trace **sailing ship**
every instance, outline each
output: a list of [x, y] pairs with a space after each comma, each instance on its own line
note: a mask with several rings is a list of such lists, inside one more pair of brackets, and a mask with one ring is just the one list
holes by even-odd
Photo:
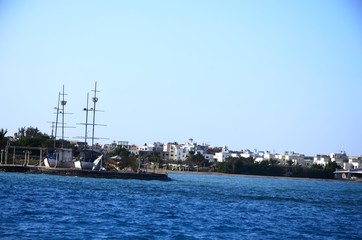
[[83, 149], [80, 153], [78, 158], [74, 160], [74, 166], [76, 169], [87, 170], [101, 170], [102, 168], [103, 154], [99, 151], [97, 151], [93, 149]]
[[[62, 93], [60, 92], [59, 91], [58, 100], [58, 106], [54, 109], [56, 109], [55, 134], [53, 137], [54, 139], [54, 149], [48, 153], [45, 159], [44, 160], [44, 165], [48, 168], [72, 168], [74, 167], [73, 158], [73, 154], [72, 149], [68, 148], [64, 148], [64, 128], [65, 128], [64, 124], [65, 106], [67, 102], [64, 98], [65, 95], [64, 90], [64, 84]], [[61, 143], [61, 147], [56, 147], [57, 141], [57, 132], [59, 121], [59, 115], [60, 113], [62, 117], [61, 124], [62, 134]]]
[[[101, 149], [96, 147], [94, 143], [95, 135], [94, 137], [95, 126], [100, 124], [95, 124], [95, 118], [96, 108], [96, 104], [98, 101], [97, 92], [97, 82], [95, 82], [94, 96], [92, 98], [93, 108], [88, 108], [89, 102], [89, 94], [87, 94], [87, 107], [83, 109], [86, 113], [86, 122], [82, 124], [85, 125], [84, 145], [84, 149], [81, 150], [78, 158], [74, 160], [74, 165], [76, 169], [87, 170], [102, 170], [103, 155]], [[88, 126], [91, 125], [92, 129], [91, 146], [89, 146], [87, 141], [88, 139]], [[88, 113], [90, 110], [93, 114], [93, 120], [91, 124], [88, 123]]]

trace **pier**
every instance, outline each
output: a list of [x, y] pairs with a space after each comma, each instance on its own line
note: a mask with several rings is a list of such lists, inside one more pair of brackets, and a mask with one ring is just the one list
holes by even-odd
[[152, 180], [171, 181], [167, 174], [161, 173], [142, 172], [138, 173], [131, 172], [111, 171], [100, 171], [82, 170], [70, 168], [49, 168], [42, 166], [32, 166], [14, 165], [10, 165], [0, 164], [0, 172], [26, 173], [27, 174], [42, 174], [64, 176], [70, 176], [81, 177], [96, 178], [119, 179], [129, 179], [148, 180]]
[[142, 171], [138, 172], [110, 170], [87, 170], [70, 167], [71, 168], [48, 167], [44, 166], [44, 156], [48, 152], [48, 148], [35, 147], [13, 146], [7, 145], [5, 151], [1, 151], [0, 162], [0, 172], [7, 172], [31, 174], [43, 174], [63, 176], [71, 176], [80, 177], [97, 178], [122, 179], [156, 180], [167, 181], [172, 180], [168, 176], [166, 172], [152, 172]]
[[336, 169], [336, 171], [334, 171], [335, 177], [336, 179], [340, 179], [357, 180], [361, 180], [362, 178], [362, 168], [356, 168], [354, 169]]

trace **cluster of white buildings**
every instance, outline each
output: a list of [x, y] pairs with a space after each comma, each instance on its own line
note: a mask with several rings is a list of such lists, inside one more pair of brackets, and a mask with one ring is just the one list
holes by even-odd
[[287, 151], [282, 154], [280, 154], [255, 150], [251, 151], [247, 149], [239, 151], [231, 151], [225, 145], [221, 148], [210, 148], [210, 146], [206, 144], [202, 144], [200, 145], [193, 141], [193, 139], [189, 139], [186, 143], [180, 144], [176, 142], [164, 144], [159, 142], [137, 146], [138, 145], [129, 145], [126, 141], [105, 145], [104, 148], [110, 151], [116, 147], [123, 147], [128, 149], [132, 154], [141, 155], [154, 152], [162, 159], [172, 162], [181, 162], [186, 161], [190, 152], [198, 153], [211, 163], [220, 162], [224, 162], [227, 158], [234, 157], [253, 158], [255, 162], [268, 161], [282, 165], [298, 165], [306, 167], [311, 166], [315, 164], [323, 166], [323, 167], [330, 162], [335, 162], [344, 169], [351, 169], [362, 168], [362, 156], [347, 156], [343, 150], [339, 153], [332, 153], [329, 155], [305, 156], [304, 154], [296, 153], [292, 151]]

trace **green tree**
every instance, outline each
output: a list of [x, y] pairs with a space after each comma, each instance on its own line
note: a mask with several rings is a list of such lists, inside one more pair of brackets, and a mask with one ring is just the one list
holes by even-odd
[[194, 165], [193, 160], [194, 154], [195, 156], [195, 151], [189, 151], [185, 159], [185, 163], [189, 165]]
[[329, 162], [325, 167], [315, 164], [308, 168], [309, 167], [294, 166], [291, 171], [291, 176], [295, 177], [310, 178], [331, 179], [335, 178], [334, 177], [334, 172], [336, 168], [340, 168], [337, 163], [333, 162]]
[[238, 174], [243, 173], [245, 169], [245, 165], [246, 165], [243, 158], [230, 157], [226, 159], [225, 162], [219, 162], [217, 163], [217, 167], [218, 171], [226, 173]]
[[219, 163], [217, 163], [217, 170], [220, 172], [238, 174], [264, 175], [271, 176], [282, 176], [284, 172], [283, 168], [280, 166], [276, 165], [272, 165], [267, 161], [263, 161], [259, 163], [254, 163], [254, 159], [252, 157], [248, 158], [236, 157], [230, 157], [225, 160], [225, 162]]
[[18, 129], [18, 133], [16, 133], [16, 136], [19, 138], [25, 137], [26, 133], [25, 135], [26, 129], [27, 128], [23, 127]]
[[109, 153], [109, 156], [120, 156], [122, 159], [122, 157], [126, 157], [130, 155], [130, 151], [125, 148], [121, 147], [117, 147], [117, 148], [113, 150], [113, 151]]
[[204, 156], [200, 153], [199, 152], [195, 153], [195, 151], [189, 151], [188, 155], [186, 157], [186, 161], [185, 159], [186, 164], [191, 165], [197, 165], [199, 167], [204, 167], [209, 165], [208, 161], [206, 160]]
[[7, 130], [2, 128], [0, 130], [0, 149], [4, 149], [7, 143], [6, 134], [7, 134]]
[[200, 167], [205, 167], [209, 165], [209, 163], [201, 153], [197, 152], [193, 157], [192, 161], [197, 165]]
[[19, 146], [38, 147], [50, 147], [52, 146], [52, 142], [50, 138], [47, 134], [43, 134], [38, 128], [28, 127], [29, 128], [24, 127], [18, 129], [18, 133], [16, 134], [17, 138], [15, 142], [15, 144]]
[[342, 169], [342, 168], [341, 166], [337, 164], [338, 163], [334, 161], [332, 162], [331, 160], [330, 162], [326, 164], [325, 169], [330, 169], [334, 171], [337, 169]]
[[[132, 171], [136, 172], [138, 168], [137, 163], [137, 157], [130, 153], [130, 151], [125, 148], [121, 147], [123, 148], [117, 148], [110, 153], [109, 156], [118, 156], [121, 158], [117, 161], [116, 165], [117, 165], [119, 169], [124, 169], [128, 168], [132, 169]], [[108, 161], [112, 162], [109, 160], [108, 160]], [[112, 163], [113, 165], [113, 160]]]
[[150, 162], [159, 163], [157, 164], [162, 164], [163, 162], [162, 158], [159, 155], [156, 151], [153, 151], [149, 153], [144, 156], [144, 158], [148, 158], [148, 161]]

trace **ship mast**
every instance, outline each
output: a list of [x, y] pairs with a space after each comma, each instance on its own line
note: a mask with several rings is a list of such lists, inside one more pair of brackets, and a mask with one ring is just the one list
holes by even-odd
[[[97, 88], [97, 82], [95, 82], [95, 86], [94, 90], [92, 90], [94, 93], [93, 98], [92, 96], [93, 107], [89, 108], [89, 93], [87, 93], [87, 104], [85, 108], [82, 109], [86, 112], [85, 121], [85, 123], [80, 123], [81, 125], [85, 125], [85, 130], [84, 137], [77, 137], [84, 139], [84, 144], [85, 148], [89, 147], [89, 145], [87, 141], [89, 137], [88, 136], [88, 125], [90, 125], [92, 126], [91, 149], [94, 149], [94, 140], [96, 139], [95, 134], [95, 127], [98, 126], [105, 126], [107, 125], [100, 124], [96, 124], [96, 111], [101, 111], [103, 110], [98, 110], [96, 109], [96, 105], [98, 101], [97, 93], [101, 91], [98, 91]], [[92, 123], [88, 123], [89, 119], [89, 114], [90, 110], [93, 114], [92, 119]], [[96, 138], [99, 139], [101, 138]]]
[[64, 94], [65, 96], [64, 89], [64, 84], [63, 86], [62, 101], [61, 100], [62, 110], [62, 141], [61, 146], [63, 149], [64, 145], [64, 119], [65, 111], [64, 113], [65, 106], [67, 102], [67, 101], [64, 100]]
[[89, 102], [89, 93], [87, 93], [87, 104], [85, 109], [84, 107], [84, 111], [86, 111], [86, 116], [85, 131], [85, 139], [84, 141], [86, 147], [87, 144], [87, 133], [88, 129], [87, 131], [88, 121], [88, 114], [89, 108], [88, 110]]
[[[55, 122], [51, 122], [52, 124], [52, 137], [54, 141], [53, 146], [55, 148], [57, 147], [56, 144], [57, 139], [58, 135], [58, 128], [62, 127], [61, 136], [61, 148], [65, 147], [64, 146], [64, 137], [65, 139], [64, 133], [64, 129], [67, 128], [73, 128], [69, 126], [66, 127], [65, 118], [65, 114], [72, 114], [70, 113], [65, 113], [65, 106], [67, 103], [67, 101], [65, 99], [65, 95], [67, 95], [64, 90], [64, 86], [63, 84], [62, 91], [63, 92], [59, 92], [58, 97], [58, 106], [53, 108], [56, 110], [55, 115], [56, 113], [56, 118]], [[61, 113], [61, 121], [60, 118], [59, 113], [60, 115]], [[53, 134], [54, 131], [54, 136]], [[54, 126], [55, 124], [55, 128]]]
[[56, 145], [57, 132], [58, 124], [59, 113], [60, 97], [61, 93], [59, 91], [58, 98], [58, 104], [56, 108], [55, 107], [56, 111], [56, 115], [55, 128], [54, 141], [54, 145], [53, 145], [55, 149]]
[[93, 114], [92, 131], [92, 149], [94, 145], [94, 138], [95, 122], [95, 116], [96, 108], [96, 104], [98, 101], [97, 92], [100, 92], [98, 91], [97, 90], [97, 82], [95, 82], [95, 89], [93, 90], [94, 92], [94, 97], [92, 98], [93, 104]]

